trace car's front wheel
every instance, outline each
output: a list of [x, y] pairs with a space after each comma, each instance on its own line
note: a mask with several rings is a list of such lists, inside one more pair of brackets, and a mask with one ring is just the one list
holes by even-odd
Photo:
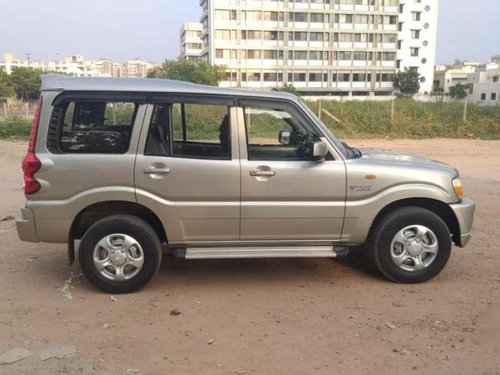
[[418, 207], [404, 207], [391, 212], [382, 217], [372, 230], [370, 238], [370, 256], [376, 267], [388, 278], [394, 281], [404, 283], [420, 283], [432, 279], [442, 271], [448, 261], [451, 251], [451, 235], [447, 226], [440, 217], [428, 210]]
[[127, 215], [115, 215], [99, 220], [89, 228], [82, 238], [79, 249], [79, 261], [84, 274], [91, 284], [108, 293], [128, 293], [136, 291], [146, 285], [152, 278], [158, 270], [161, 260], [161, 244], [155, 231], [144, 221], [136, 217]]

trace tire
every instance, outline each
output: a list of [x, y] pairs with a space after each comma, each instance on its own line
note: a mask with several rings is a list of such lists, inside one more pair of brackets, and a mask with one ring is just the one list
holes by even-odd
[[369, 239], [369, 254], [372, 261], [381, 273], [394, 282], [403, 283], [423, 283], [435, 277], [443, 270], [450, 256], [452, 244], [450, 231], [442, 219], [431, 211], [418, 207], [405, 207], [390, 212], [382, 217], [373, 227]]
[[161, 262], [162, 254], [161, 244], [157, 234], [148, 223], [134, 216], [126, 215], [116, 215], [101, 219], [91, 226], [85, 233], [81, 241], [78, 255], [83, 274], [92, 285], [105, 292], [116, 294], [129, 293], [139, 290], [151, 280], [158, 270]]

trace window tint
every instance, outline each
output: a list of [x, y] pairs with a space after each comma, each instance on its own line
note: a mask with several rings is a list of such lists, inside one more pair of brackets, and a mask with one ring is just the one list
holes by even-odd
[[68, 102], [62, 122], [58, 140], [59, 150], [65, 153], [124, 153], [128, 151], [137, 105], [134, 103], [102, 102]]
[[312, 160], [312, 153], [314, 138], [302, 124], [294, 117], [286, 111], [279, 109], [258, 108], [252, 107], [245, 107], [245, 123], [247, 135], [248, 151], [248, 156], [249, 160]]
[[230, 159], [230, 124], [228, 107], [223, 105], [188, 104], [182, 103], [155, 105], [150, 127], [145, 151], [145, 155], [170, 156], [210, 159]]

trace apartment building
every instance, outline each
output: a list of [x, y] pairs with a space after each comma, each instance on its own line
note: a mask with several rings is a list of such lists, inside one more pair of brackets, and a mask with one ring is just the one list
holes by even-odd
[[122, 67], [120, 77], [133, 78], [142, 78], [146, 77], [148, 72], [157, 65], [137, 58], [133, 59], [127, 61], [122, 64]]
[[37, 69], [43, 69], [44, 65], [40, 61], [22, 60], [18, 59], [16, 56], [10, 53], [5, 53], [3, 56], [3, 61], [0, 61], [0, 69], [3, 69], [7, 74], [11, 74], [13, 68], [18, 67], [31, 67]]
[[33, 60], [22, 60], [11, 54], [4, 54], [4, 60], [0, 62], [0, 67], [10, 74], [15, 67], [27, 67], [35, 69], [40, 69], [45, 72], [74, 76], [75, 77], [146, 77], [148, 72], [157, 65], [137, 58], [123, 62], [115, 62], [108, 59], [104, 59], [90, 60], [81, 55], [76, 55], [68, 56], [60, 60], [51, 60], [45, 61]]
[[304, 94], [315, 95], [365, 96], [382, 96], [391, 95], [393, 88], [393, 75], [401, 68], [417, 69], [422, 76], [421, 93], [428, 93], [432, 91], [435, 56], [438, 4], [438, 0], [199, 0], [204, 13], [201, 18], [203, 46], [202, 57], [211, 63], [225, 66], [227, 70], [221, 86], [271, 89], [284, 85], [291, 84]]
[[468, 98], [469, 101], [476, 104], [485, 105], [500, 105], [500, 55], [496, 56], [493, 56], [490, 63], [481, 65], [477, 69], [469, 78], [469, 82], [472, 86], [472, 90]]
[[203, 29], [202, 23], [184, 23], [180, 31], [180, 39], [181, 53], [180, 55], [181, 59], [197, 60], [200, 59], [202, 51], [202, 41], [201, 37]]

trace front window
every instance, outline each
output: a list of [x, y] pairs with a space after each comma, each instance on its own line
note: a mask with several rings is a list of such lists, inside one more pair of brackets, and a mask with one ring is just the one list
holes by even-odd
[[277, 109], [253, 107], [244, 108], [246, 130], [248, 147], [248, 156], [249, 160], [312, 160], [312, 148], [314, 141], [314, 137], [306, 127], [298, 120], [288, 112], [282, 109]]

